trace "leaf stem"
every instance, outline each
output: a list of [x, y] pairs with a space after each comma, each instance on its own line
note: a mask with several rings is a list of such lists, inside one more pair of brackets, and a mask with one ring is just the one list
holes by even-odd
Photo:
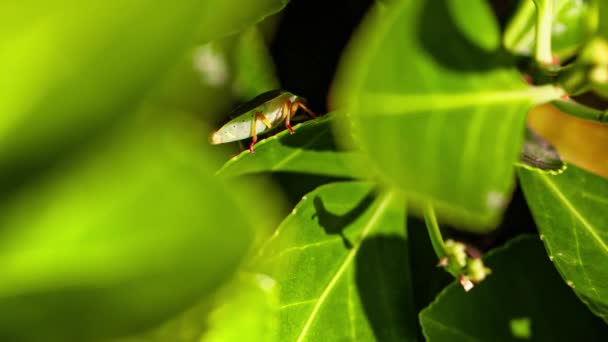
[[424, 209], [424, 216], [425, 222], [430, 239], [434, 250], [438, 258], [441, 259], [447, 256], [446, 249], [441, 232], [439, 227], [434, 209], [429, 202]]
[[553, 13], [553, 0], [534, 0], [537, 11], [536, 20], [536, 28], [535, 59], [542, 65], [549, 65], [553, 64], [553, 60], [551, 44], [552, 25]]

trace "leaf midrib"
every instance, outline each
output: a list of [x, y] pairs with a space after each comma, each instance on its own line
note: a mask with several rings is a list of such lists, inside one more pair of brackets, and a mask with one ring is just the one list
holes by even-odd
[[359, 239], [346, 256], [344, 260], [321, 294], [314, 306], [304, 326], [297, 339], [297, 342], [302, 342], [310, 329], [321, 307], [329, 295], [356, 255], [365, 239], [374, 227], [384, 211], [391, 202], [395, 195], [392, 193], [386, 193], [377, 208], [363, 229]]
[[563, 90], [548, 84], [547, 86], [531, 87], [515, 90], [510, 90], [452, 93], [409, 94], [389, 93], [365, 93], [358, 99], [359, 109], [359, 113], [364, 114], [369, 113], [374, 115], [383, 114], [403, 114], [428, 110], [443, 110], [456, 109], [474, 106], [504, 103], [527, 101], [534, 104], [547, 102], [558, 98], [564, 94]]
[[608, 246], [596, 232], [596, 228], [587, 221], [573, 204], [567, 199], [563, 193], [548, 176], [544, 174], [540, 177], [550, 190], [555, 194], [557, 198], [574, 216], [591, 235], [597, 242], [601, 246], [604, 253], [608, 255]]

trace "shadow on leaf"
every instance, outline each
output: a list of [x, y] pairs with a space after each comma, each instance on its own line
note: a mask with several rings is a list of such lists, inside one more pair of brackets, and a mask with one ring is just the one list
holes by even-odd
[[346, 213], [342, 215], [337, 215], [329, 212], [325, 206], [321, 197], [317, 196], [314, 198], [313, 202], [315, 209], [315, 214], [313, 214], [312, 218], [318, 218], [319, 225], [323, 228], [326, 234], [333, 235], [338, 235], [343, 239], [344, 245], [347, 249], [352, 248], [352, 243], [345, 237], [343, 230], [346, 228], [360, 216], [364, 213], [367, 208], [371, 205], [374, 199], [373, 191], [370, 191], [358, 204]]
[[356, 284], [362, 305], [377, 341], [395, 341], [414, 340], [418, 329], [412, 329], [406, 322], [416, 322], [416, 314], [413, 310], [413, 299], [412, 292], [407, 290], [411, 288], [409, 268], [408, 243], [404, 238], [394, 235], [383, 236], [379, 235], [364, 240], [356, 257]]

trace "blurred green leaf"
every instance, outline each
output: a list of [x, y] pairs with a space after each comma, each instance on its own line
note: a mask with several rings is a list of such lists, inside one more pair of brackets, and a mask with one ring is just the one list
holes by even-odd
[[264, 38], [261, 33], [256, 27], [252, 27], [239, 35], [238, 40], [234, 54], [234, 63], [236, 66], [236, 73], [233, 87], [236, 88], [236, 92], [242, 99], [249, 100], [264, 92], [275, 89], [279, 89], [280, 85], [274, 69], [274, 64], [264, 41]]
[[150, 95], [147, 100], [152, 105], [194, 113], [202, 116], [209, 122], [214, 122], [225, 119], [231, 105], [234, 100], [246, 101], [268, 90], [280, 88], [274, 70], [274, 64], [266, 46], [263, 38], [257, 27], [252, 27], [243, 32], [207, 43], [198, 46], [186, 53]]
[[582, 170], [570, 165], [564, 173], [554, 176], [539, 173], [523, 169], [518, 170], [524, 193], [550, 256], [565, 282], [569, 284], [580, 298], [596, 314], [608, 322], [608, 269], [606, 265], [608, 258], [608, 212], [608, 180]]
[[464, 292], [460, 285], [454, 282], [443, 291], [432, 304], [420, 313], [420, 321], [426, 338], [430, 341], [519, 341], [526, 339], [537, 341], [573, 341], [578, 340], [597, 341], [604, 340], [608, 333], [608, 327], [600, 320], [592, 315], [560, 279], [558, 274], [547, 259], [541, 243], [536, 238], [526, 237], [513, 240], [506, 246], [491, 252], [484, 261], [494, 272], [482, 283], [476, 286], [468, 293]]
[[360, 145], [378, 171], [391, 183], [397, 185], [406, 193], [416, 213], [430, 200], [442, 220], [468, 230], [481, 232], [493, 229], [509, 200], [514, 180], [513, 163], [519, 158], [526, 112], [533, 103], [553, 98], [561, 92], [551, 86], [534, 88], [525, 84], [507, 56], [499, 50], [498, 30], [487, 2], [479, 0], [466, 2], [425, 0], [421, 1], [397, 1], [385, 6], [377, 6], [361, 27], [347, 55], [343, 58], [336, 99], [352, 119], [354, 140]]
[[[212, 176], [204, 146], [206, 142], [199, 139], [199, 128], [186, 121], [161, 119], [168, 113], [142, 118], [141, 123], [125, 125], [113, 136], [90, 148], [86, 157], [61, 166], [3, 200], [0, 212], [0, 340], [7, 341], [76, 341], [134, 333], [153, 326], [185, 309], [197, 300], [209, 294], [233, 273], [253, 239], [253, 225], [259, 218], [235, 196], [234, 189], [220, 179]], [[246, 188], [239, 188], [239, 195], [246, 197], [251, 195]]]
[[163, 342], [167, 341], [178, 342], [247, 341], [275, 341], [277, 332], [277, 318], [276, 289], [274, 280], [262, 274], [251, 274], [242, 272], [238, 274], [234, 281], [220, 291], [212, 301], [206, 300], [192, 308], [188, 311], [151, 332], [136, 337], [113, 340], [115, 342]]
[[241, 31], [275, 13], [284, 8], [290, 0], [259, 0], [253, 1], [225, 0], [206, 0], [202, 12], [202, 17], [200, 23], [201, 32], [199, 34], [199, 41], [202, 43], [206, 42]]
[[[595, 22], [596, 12], [595, 8], [591, 5], [589, 0], [574, 1], [570, 0], [554, 0], [553, 10], [554, 16], [552, 26], [552, 53], [560, 58], [560, 60], [564, 60], [572, 56], [596, 30]], [[528, 56], [532, 55], [535, 43], [536, 8], [533, 1], [527, 0], [521, 0], [516, 13], [509, 23], [503, 37], [503, 43], [508, 50], [516, 54]]]
[[407, 239], [405, 225], [405, 202], [395, 193], [385, 193], [375, 196], [373, 185], [360, 182], [342, 182], [322, 186], [303, 198], [260, 252], [259, 266], [264, 272], [277, 281], [279, 287], [280, 319], [279, 340], [284, 341], [328, 341], [343, 340], [366, 341], [374, 340], [387, 341], [407, 341], [416, 339], [417, 324], [411, 290]]
[[295, 134], [291, 135], [289, 131], [285, 130], [256, 144], [254, 148], [256, 153], [252, 156], [247, 149], [225, 163], [218, 173], [223, 176], [234, 176], [253, 173], [276, 171], [283, 171], [350, 178], [365, 177], [369, 175], [368, 170], [364, 165], [360, 153], [353, 151], [339, 151], [335, 145], [331, 129], [332, 122], [336, 120], [332, 114], [328, 114], [318, 118], [294, 126]]
[[0, 5], [0, 19], [3, 24], [0, 30], [0, 95], [0, 110], [3, 114], [0, 124], [0, 167], [6, 168], [53, 158], [52, 154], [88, 139], [92, 129], [98, 130], [111, 119], [119, 117], [133, 110], [144, 94], [197, 38], [211, 40], [252, 24], [285, 6], [285, 0], [256, 1], [245, 5], [240, 1], [212, 0], [202, 1], [161, 2], [153, 4], [140, 0], [87, 2], [64, 0], [59, 2], [29, 1], [18, 3], [6, 2]]
[[3, 114], [0, 124], [0, 166], [5, 167], [11, 164], [49, 158], [49, 153], [65, 147], [78, 138], [82, 140], [89, 137], [89, 130], [104, 124], [110, 119], [130, 112], [146, 90], [191, 42], [202, 9], [199, 1], [190, 0], [177, 3], [159, 3], [152, 6], [142, 0], [85, 2], [64, 0], [59, 2], [29, 1], [17, 4], [6, 2], [0, 5], [0, 19], [3, 24], [0, 30], [0, 70], [2, 77], [0, 85], [0, 110]]
[[224, 293], [217, 308], [211, 313], [209, 321], [209, 329], [200, 341], [205, 342], [248, 341], [278, 341], [278, 311], [276, 282], [271, 278], [262, 274], [242, 274], [235, 285]]

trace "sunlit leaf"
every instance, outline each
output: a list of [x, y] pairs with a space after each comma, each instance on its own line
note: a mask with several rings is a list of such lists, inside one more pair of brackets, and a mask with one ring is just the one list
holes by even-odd
[[365, 341], [410, 341], [416, 339], [417, 326], [411, 289], [407, 237], [405, 227], [405, 203], [396, 193], [383, 193], [376, 196], [372, 185], [358, 182], [326, 184], [304, 197], [301, 202], [279, 227], [276, 233], [260, 252], [260, 269], [276, 280], [279, 287], [280, 319], [279, 340], [284, 341], [331, 341], [342, 340]]
[[559, 275], [552, 266], [537, 238], [525, 237], [509, 242], [507, 246], [494, 251], [484, 260], [494, 272], [483, 282], [468, 292], [464, 292], [459, 284], [453, 283], [444, 290], [431, 305], [420, 313], [420, 319], [426, 338], [430, 341], [520, 341], [524, 340], [543, 341], [604, 340], [608, 333], [608, 327], [599, 319], [593, 316], [564, 283], [560, 283]]
[[518, 170], [524, 192], [550, 257], [561, 274], [565, 282], [571, 286], [584, 303], [596, 314], [608, 322], [608, 269], [605, 265], [608, 260], [608, 186], [608, 180], [581, 170], [571, 165], [563, 174], [553, 176], [522, 169]]
[[331, 113], [320, 118], [302, 123], [294, 127], [295, 134], [291, 135], [287, 130], [265, 139], [255, 145], [255, 154], [251, 154], [246, 150], [226, 163], [218, 173], [223, 176], [232, 176], [262, 172], [283, 171], [314, 174], [338, 177], [345, 177], [349, 178], [364, 177], [369, 174], [369, 170], [363, 166], [362, 157], [357, 151], [339, 151], [335, 144], [331, 129], [331, 124], [335, 119]]
[[[143, 119], [141, 124], [126, 125], [111, 137], [90, 148], [87, 156], [62, 165], [35, 182], [28, 184], [3, 198], [0, 216], [0, 341], [79, 341], [132, 333], [153, 326], [185, 309], [195, 301], [207, 295], [231, 275], [248, 249], [253, 237], [253, 217], [250, 210], [234, 198], [234, 189], [212, 175], [207, 156], [201, 152], [201, 141], [193, 139], [198, 133], [189, 123], [160, 120], [161, 115]], [[238, 191], [245, 197], [250, 195], [245, 187]]]
[[468, 1], [466, 7], [457, 1], [397, 1], [385, 6], [378, 6], [362, 25], [343, 63], [336, 94], [336, 103], [349, 114], [354, 126], [353, 133], [355, 142], [359, 143], [377, 169], [389, 182], [398, 186], [407, 194], [414, 210], [431, 201], [441, 219], [465, 229], [480, 232], [493, 229], [509, 200], [514, 182], [513, 163], [519, 158], [526, 112], [534, 102], [542, 102], [561, 93], [551, 86], [535, 88], [527, 86], [508, 57], [499, 47], [499, 29], [485, 0]]

